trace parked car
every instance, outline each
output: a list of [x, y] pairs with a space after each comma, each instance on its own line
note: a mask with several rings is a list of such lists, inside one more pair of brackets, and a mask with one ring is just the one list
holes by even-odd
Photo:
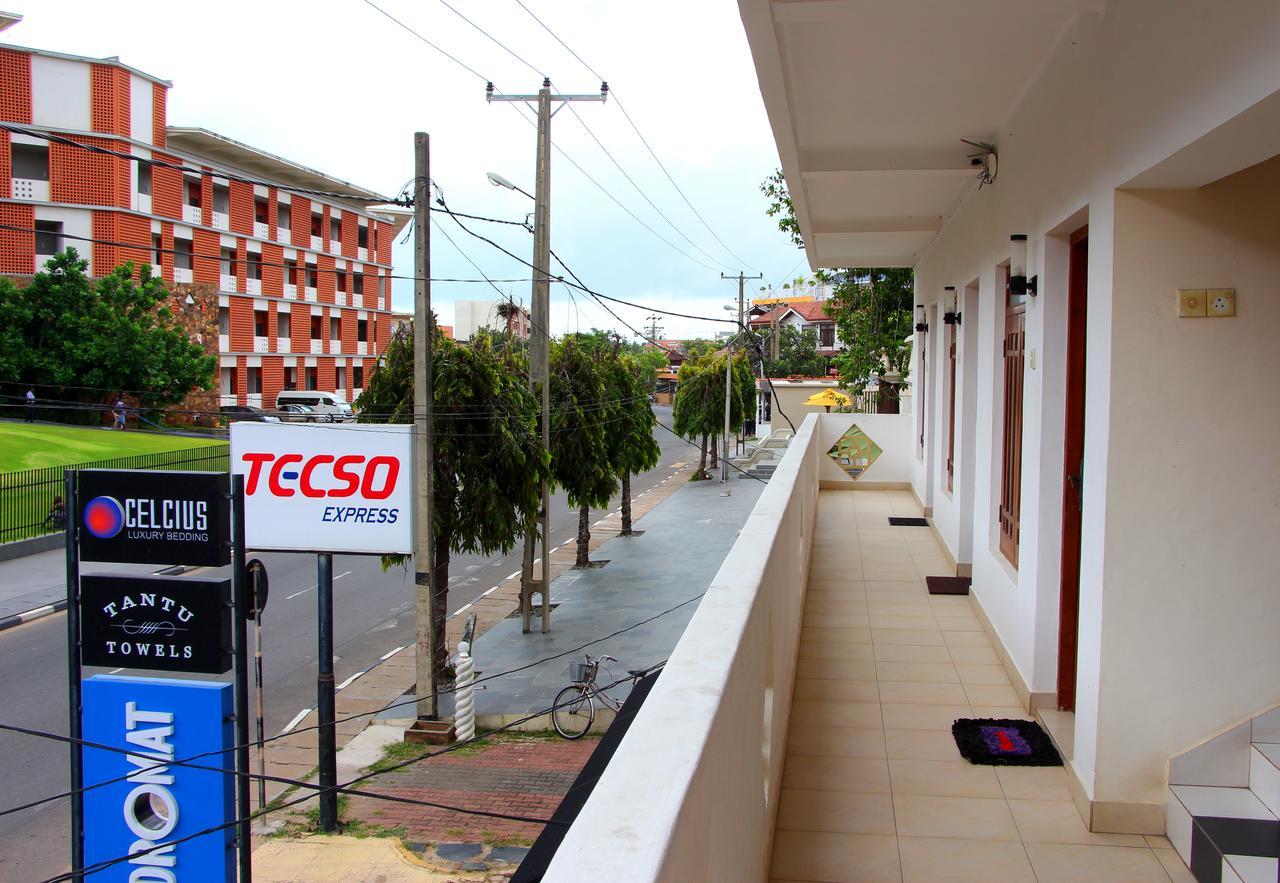
[[224, 405], [220, 407], [220, 415], [227, 422], [244, 421], [277, 423], [281, 422], [280, 418], [269, 413], [260, 408], [246, 405]]
[[309, 408], [318, 415], [323, 414], [329, 415], [333, 422], [348, 422], [354, 420], [353, 408], [341, 396], [334, 393], [315, 390], [287, 390], [279, 392], [276, 399], [276, 408], [279, 412], [287, 404], [299, 404]]
[[278, 409], [277, 414], [282, 421], [287, 422], [322, 423], [333, 423], [333, 415], [328, 413], [321, 413], [306, 405], [295, 403], [286, 403]]

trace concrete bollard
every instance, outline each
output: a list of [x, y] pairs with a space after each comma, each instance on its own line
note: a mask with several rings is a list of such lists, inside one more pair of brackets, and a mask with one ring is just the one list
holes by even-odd
[[460, 742], [474, 738], [475, 732], [474, 664], [470, 654], [470, 642], [463, 641], [458, 644], [458, 657], [456, 665], [455, 718], [456, 737]]

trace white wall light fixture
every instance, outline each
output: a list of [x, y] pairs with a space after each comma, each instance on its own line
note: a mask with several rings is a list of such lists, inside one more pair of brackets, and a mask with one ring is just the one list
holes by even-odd
[[1027, 234], [1014, 234], [1010, 236], [1011, 244], [1010, 271], [1009, 287], [1011, 295], [1022, 296], [1029, 295], [1035, 298], [1038, 294], [1038, 276], [1027, 277]]

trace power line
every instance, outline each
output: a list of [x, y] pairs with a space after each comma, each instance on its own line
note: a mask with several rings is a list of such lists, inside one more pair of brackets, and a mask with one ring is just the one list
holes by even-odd
[[540, 77], [545, 77], [544, 72], [540, 70], [462, 13], [445, 0], [438, 0], [443, 6], [502, 49], [515, 59]]
[[370, 0], [361, 0], [367, 5], [412, 35], [444, 56], [469, 73], [483, 81], [488, 82], [487, 78], [435, 43], [429, 40], [417, 31], [394, 16]]

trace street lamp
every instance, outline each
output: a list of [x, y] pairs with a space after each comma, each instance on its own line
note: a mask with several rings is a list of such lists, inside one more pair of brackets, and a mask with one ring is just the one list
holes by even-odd
[[530, 194], [506, 178], [494, 172], [487, 172], [487, 178], [492, 185], [515, 191], [523, 194], [530, 199], [536, 199]]

